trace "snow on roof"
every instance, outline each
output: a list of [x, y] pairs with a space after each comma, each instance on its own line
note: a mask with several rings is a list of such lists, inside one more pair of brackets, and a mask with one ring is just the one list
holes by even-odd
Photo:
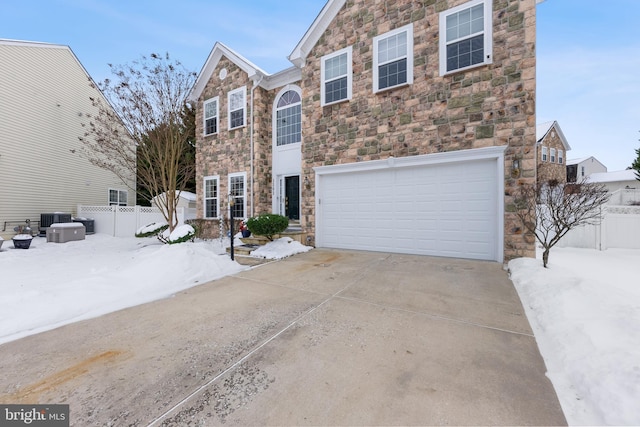
[[588, 178], [590, 182], [598, 182], [602, 183], [607, 182], [633, 181], [637, 180], [636, 179], [635, 170], [631, 169], [626, 170], [607, 172], [599, 172], [590, 174]]
[[558, 123], [554, 120], [555, 121], [549, 121], [537, 124], [536, 127], [536, 142], [540, 142], [547, 134], [552, 128], [556, 129], [558, 136], [564, 146], [566, 151], [571, 150], [571, 148]]
[[[196, 195], [196, 194], [191, 192], [185, 191], [181, 191], [180, 193], [180, 197], [185, 199], [189, 201], [196, 201], [197, 196]], [[162, 193], [161, 196], [164, 196], [165, 193]], [[157, 196], [152, 199], [156, 199]]]
[[571, 159], [566, 160], [566, 165], [572, 165], [581, 163], [589, 159], [591, 157], [585, 157], [581, 158]]

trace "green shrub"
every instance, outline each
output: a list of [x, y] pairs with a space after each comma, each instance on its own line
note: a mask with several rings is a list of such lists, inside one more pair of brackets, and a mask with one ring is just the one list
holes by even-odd
[[140, 238], [156, 236], [168, 228], [168, 224], [164, 223], [151, 223], [137, 230], [135, 234], [136, 237]]
[[168, 236], [164, 236], [167, 244], [176, 244], [185, 242], [190, 241], [194, 241], [196, 234], [196, 229], [192, 225], [184, 224], [175, 228], [173, 232]]
[[263, 214], [250, 218], [246, 221], [247, 227], [251, 232], [252, 234], [264, 236], [273, 241], [273, 236], [284, 231], [288, 227], [289, 219], [284, 216], [276, 214]]

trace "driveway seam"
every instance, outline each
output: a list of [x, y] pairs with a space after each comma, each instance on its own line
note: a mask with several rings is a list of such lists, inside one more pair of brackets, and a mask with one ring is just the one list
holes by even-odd
[[343, 299], [349, 301], [358, 302], [378, 307], [401, 312], [419, 315], [432, 318], [437, 320], [441, 320], [478, 327], [480, 328], [493, 330], [512, 334], [525, 336], [535, 338], [533, 334], [523, 332], [513, 331], [506, 329], [485, 325], [470, 321], [424, 312], [400, 308], [399, 307], [382, 304], [356, 298], [336, 295], [335, 299]]
[[[222, 377], [235, 369], [245, 361], [285, 332], [298, 323], [303, 319], [317, 310], [331, 300], [354, 284], [360, 281], [366, 274], [361, 274], [341, 289], [330, 295], [317, 305], [308, 310], [297, 317], [281, 330], [264, 341], [214, 377], [193, 391], [169, 409], [149, 423], [148, 427], [156, 425], [192, 398]], [[273, 284], [266, 282], [256, 281], [254, 282], [266, 284], [273, 286]], [[278, 287], [283, 285], [274, 285]], [[388, 259], [389, 255], [384, 259]], [[241, 278], [235, 275], [237, 278]]]

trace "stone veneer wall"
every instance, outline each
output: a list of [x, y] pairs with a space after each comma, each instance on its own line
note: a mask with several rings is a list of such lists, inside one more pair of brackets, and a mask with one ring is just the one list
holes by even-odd
[[[203, 180], [205, 176], [219, 175], [220, 209], [223, 216], [228, 217], [228, 174], [239, 172], [246, 172], [246, 217], [250, 216], [252, 211], [251, 197], [251, 95], [253, 84], [246, 73], [227, 58], [223, 57], [214, 71], [197, 104], [196, 131], [197, 142], [196, 161], [197, 210], [199, 218], [203, 212]], [[254, 92], [254, 179], [253, 184], [255, 206], [252, 210], [256, 213], [271, 212], [271, 111], [275, 91], [267, 91], [259, 87]], [[246, 85], [246, 98], [247, 106], [246, 125], [241, 128], [228, 131], [228, 109], [227, 95], [230, 91]], [[203, 136], [203, 101], [219, 96], [219, 127], [216, 135]], [[219, 233], [219, 221], [202, 219], [198, 221], [202, 238], [216, 238]], [[222, 81], [219, 77], [219, 73], [222, 68], [227, 68], [227, 76]]]
[[[566, 172], [566, 158], [567, 154], [563, 144], [557, 133], [552, 129], [543, 139], [537, 149], [537, 157], [538, 161], [537, 168], [537, 178], [539, 182], [551, 179], [557, 180], [565, 184], [567, 175]], [[541, 146], [547, 147], [548, 160], [545, 162], [542, 161], [542, 150]], [[557, 150], [563, 150], [563, 163], [561, 164], [557, 163]], [[553, 164], [550, 161], [551, 156], [550, 151], [551, 148], [556, 149], [556, 160]]]
[[[315, 232], [315, 196], [313, 167], [338, 164], [491, 146], [508, 146], [505, 155], [505, 261], [520, 256], [535, 256], [534, 237], [524, 232], [514, 212], [513, 198], [518, 185], [522, 183], [534, 183], [535, 176], [535, 0], [493, 0], [493, 64], [444, 76], [439, 76], [439, 28], [438, 13], [467, 2], [464, 0], [395, 0], [347, 0], [345, 5], [308, 56], [302, 71], [303, 110], [302, 183], [307, 177], [311, 185], [303, 186], [301, 223], [312, 238]], [[372, 88], [373, 37], [410, 23], [414, 23], [414, 81], [412, 85], [374, 94]], [[325, 107], [320, 104], [320, 57], [348, 46], [353, 46], [353, 96], [351, 101]], [[521, 174], [511, 177], [512, 160], [518, 158], [521, 162]]]

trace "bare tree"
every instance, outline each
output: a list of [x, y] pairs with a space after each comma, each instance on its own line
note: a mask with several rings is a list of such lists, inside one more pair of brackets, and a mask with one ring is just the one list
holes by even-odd
[[107, 80], [98, 85], [106, 99], [92, 98], [93, 105], [97, 110], [97, 114], [87, 115], [90, 121], [84, 134], [80, 139], [84, 144], [84, 153], [91, 163], [114, 173], [126, 183], [127, 177], [137, 176], [137, 187], [152, 197], [161, 196], [155, 199], [171, 231], [177, 226], [176, 210], [179, 194], [195, 174], [195, 161], [188, 153], [192, 152], [193, 137], [195, 121], [191, 118], [193, 111], [186, 98], [195, 80], [196, 73], [187, 71], [178, 61], [172, 61], [167, 53], [164, 57], [153, 53], [148, 58], [144, 56], [130, 65], [116, 66], [109, 64], [116, 81]]
[[581, 225], [598, 223], [601, 219], [601, 206], [607, 202], [610, 196], [605, 186], [601, 184], [583, 181], [579, 183], [570, 183], [564, 184], [556, 180], [546, 180], [535, 184], [522, 185], [515, 200], [516, 212], [526, 230], [535, 235], [536, 239], [543, 247], [543, 267], [547, 267], [550, 249], [570, 230]]

